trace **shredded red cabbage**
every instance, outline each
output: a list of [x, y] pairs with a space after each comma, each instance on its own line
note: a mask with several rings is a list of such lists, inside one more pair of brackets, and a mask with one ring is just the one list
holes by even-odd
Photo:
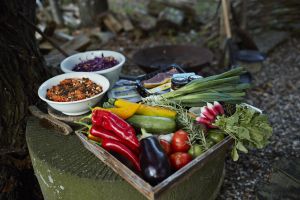
[[102, 54], [102, 57], [95, 57], [94, 59], [88, 60], [83, 61], [75, 65], [75, 66], [73, 69], [73, 71], [82, 72], [87, 72], [98, 71], [110, 68], [120, 63], [113, 57], [111, 56], [104, 57]]

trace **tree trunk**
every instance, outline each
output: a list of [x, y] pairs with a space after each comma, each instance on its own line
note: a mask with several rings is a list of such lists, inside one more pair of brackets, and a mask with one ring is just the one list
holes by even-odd
[[38, 99], [37, 94], [38, 87], [44, 80], [48, 78], [48, 72], [44, 66], [43, 58], [40, 54], [35, 38], [35, 31], [26, 22], [23, 17], [34, 24], [35, 20], [35, 0], [2, 0], [0, 3], [0, 11], [1, 15], [0, 20], [0, 88], [1, 93], [0, 98], [0, 111], [1, 115], [0, 120], [0, 168], [1, 172], [0, 183], [0, 199], [35, 199], [32, 189], [33, 172], [30, 166], [30, 160], [28, 156], [25, 138], [25, 129], [28, 113], [28, 106], [35, 103]]
[[81, 26], [85, 27], [92, 26], [96, 24], [97, 16], [102, 13], [108, 10], [108, 4], [107, 0], [78, 0], [79, 12], [80, 12]]

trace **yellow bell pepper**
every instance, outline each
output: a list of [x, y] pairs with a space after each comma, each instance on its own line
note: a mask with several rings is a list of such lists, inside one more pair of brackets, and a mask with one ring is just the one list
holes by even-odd
[[[170, 118], [175, 119], [177, 113], [173, 110], [168, 109], [159, 107], [157, 106], [150, 106], [143, 104], [142, 103], [138, 109], [137, 109], [135, 114], [137, 114], [149, 116], [157, 116]], [[122, 99], [116, 99], [114, 102], [114, 106], [115, 106], [119, 108], [129, 108], [139, 104], [135, 103]]]
[[93, 110], [96, 109], [106, 110], [111, 112], [117, 115], [123, 119], [125, 119], [129, 118], [134, 115], [141, 105], [142, 104], [134, 104], [132, 105], [128, 105], [127, 107], [123, 107], [119, 108], [118, 107], [114, 108], [107, 108], [97, 107], [93, 108]]

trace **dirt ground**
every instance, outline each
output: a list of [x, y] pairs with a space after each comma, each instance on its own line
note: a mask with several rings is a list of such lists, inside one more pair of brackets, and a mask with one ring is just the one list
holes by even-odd
[[[252, 150], [247, 154], [241, 156], [238, 162], [233, 162], [229, 155], [226, 161], [226, 174], [223, 186], [217, 199], [255, 199], [257, 189], [262, 185], [269, 182], [272, 172], [272, 167], [273, 163], [283, 158], [292, 159], [299, 158], [300, 146], [300, 118], [297, 116], [300, 109], [300, 105], [299, 101], [300, 95], [300, 37], [290, 37], [287, 41], [277, 47], [270, 53], [261, 70], [253, 75], [253, 87], [248, 93], [247, 102], [261, 109], [267, 114], [274, 129], [270, 144], [265, 148], [261, 150]], [[183, 36], [171, 37], [158, 37], [154, 34], [153, 36], [142, 40], [133, 41], [120, 37], [105, 46], [110, 49], [121, 51], [130, 58], [135, 51], [144, 47], [166, 44], [187, 44], [202, 45], [201, 39], [194, 37], [191, 38], [188, 33]], [[143, 70], [136, 65], [129, 59], [121, 73], [134, 75], [143, 74]], [[199, 70], [210, 74], [221, 72], [225, 69], [215, 65]]]

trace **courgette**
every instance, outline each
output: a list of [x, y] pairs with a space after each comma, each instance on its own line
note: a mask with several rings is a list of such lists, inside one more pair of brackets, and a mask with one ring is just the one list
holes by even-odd
[[165, 134], [174, 132], [176, 129], [176, 123], [174, 119], [163, 117], [151, 116], [137, 115], [133, 115], [133, 116], [127, 119], [126, 121], [136, 128], [140, 129], [143, 128], [148, 132], [150, 133], [157, 134]]

